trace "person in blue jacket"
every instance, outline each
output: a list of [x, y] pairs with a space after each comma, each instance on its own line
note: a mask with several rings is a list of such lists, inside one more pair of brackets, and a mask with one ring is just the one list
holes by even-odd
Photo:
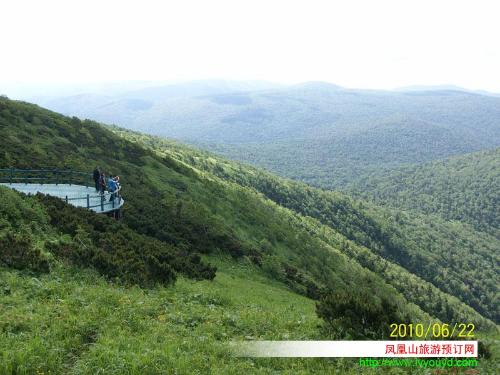
[[108, 185], [108, 191], [111, 193], [109, 201], [112, 201], [115, 197], [115, 192], [117, 189], [116, 181], [113, 178], [111, 173], [109, 174]]

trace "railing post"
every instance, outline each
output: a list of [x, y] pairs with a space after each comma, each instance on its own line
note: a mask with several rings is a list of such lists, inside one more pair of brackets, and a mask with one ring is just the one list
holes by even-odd
[[56, 186], [58, 185], [59, 181], [59, 176], [58, 169], [55, 170], [56, 178]]
[[112, 201], [112, 207], [114, 210], [115, 204], [115, 198], [113, 194], [111, 195]]
[[89, 195], [90, 194], [87, 194], [87, 208], [88, 210], [90, 206]]
[[104, 195], [105, 194], [101, 195], [101, 211], [105, 210], [104, 209]]
[[66, 194], [65, 199], [66, 203], [68, 203], [68, 197]]
[[10, 184], [12, 184], [13, 176], [14, 167], [13, 169], [11, 166], [10, 171]]

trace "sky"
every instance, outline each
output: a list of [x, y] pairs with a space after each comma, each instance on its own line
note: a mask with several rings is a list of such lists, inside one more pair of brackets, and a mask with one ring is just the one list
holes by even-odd
[[307, 81], [325, 81], [352, 88], [390, 89], [402, 86], [452, 84], [468, 88], [500, 92], [500, 21], [500, 1], [473, 0], [469, 1], [427, 0], [349, 0], [341, 1], [219, 0], [137, 1], [119, 0], [64, 0], [2, 0], [0, 15], [1, 55], [0, 60], [0, 84], [69, 84], [91, 82], [130, 80], [178, 81], [203, 79], [262, 80], [283, 83], [295, 83]]

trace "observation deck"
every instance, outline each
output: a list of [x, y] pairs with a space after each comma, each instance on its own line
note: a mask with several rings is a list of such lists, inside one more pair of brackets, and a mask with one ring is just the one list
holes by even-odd
[[68, 170], [47, 169], [29, 170], [10, 168], [12, 169], [0, 169], [0, 185], [8, 187], [26, 194], [33, 194], [40, 193], [52, 196], [57, 197], [76, 207], [83, 207], [98, 213], [116, 213], [120, 210], [124, 203], [121, 193], [121, 186], [116, 192], [104, 192], [104, 194], [100, 194], [95, 190], [93, 178], [91, 173], [79, 172]]

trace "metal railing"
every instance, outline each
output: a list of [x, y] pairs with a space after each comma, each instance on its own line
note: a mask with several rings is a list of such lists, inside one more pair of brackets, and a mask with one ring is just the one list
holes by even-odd
[[[34, 169], [30, 170], [13, 168], [0, 169], [0, 183], [15, 184], [21, 184], [58, 185], [62, 184], [71, 185], [81, 185], [86, 187], [95, 186], [92, 173], [81, 172], [65, 169]], [[89, 209], [96, 209], [95, 212], [104, 211], [108, 212], [120, 207], [122, 202], [121, 191], [121, 186], [113, 192], [107, 191], [97, 194], [88, 194], [79, 197], [57, 196], [67, 202], [86, 200], [85, 205], [75, 205]], [[98, 203], [94, 204], [95, 199]]]
[[[71, 201], [82, 200], [86, 200], [86, 209], [100, 208], [103, 212], [105, 208], [109, 206], [109, 207], [106, 211], [111, 211], [115, 209], [120, 207], [122, 201], [121, 192], [121, 185], [118, 189], [112, 192], [107, 191], [101, 194], [92, 195], [88, 194], [82, 197], [71, 197], [65, 196], [64, 200], [68, 203]], [[99, 204], [90, 205], [91, 199], [95, 198], [99, 198]]]
[[9, 168], [5, 169], [0, 169], [0, 182], [11, 183], [22, 183], [57, 184], [55, 185], [62, 184], [92, 186], [93, 182], [91, 173], [81, 172], [65, 169], [32, 169], [28, 170], [26, 169]]

